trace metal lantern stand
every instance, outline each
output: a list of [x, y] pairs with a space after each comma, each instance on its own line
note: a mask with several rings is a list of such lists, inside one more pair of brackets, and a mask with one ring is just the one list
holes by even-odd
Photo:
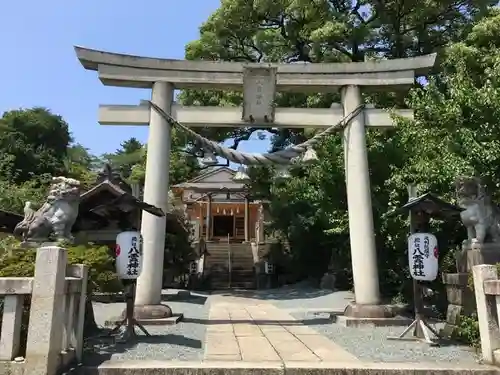
[[138, 327], [147, 337], [151, 336], [147, 330], [135, 319], [134, 314], [134, 307], [136, 284], [136, 279], [131, 279], [129, 280], [123, 280], [125, 288], [126, 308], [125, 312], [125, 317], [122, 321], [118, 322], [116, 326], [109, 333], [110, 336], [116, 333], [123, 327], [125, 327], [124, 331], [119, 340], [126, 342], [137, 337], [137, 335], [135, 331], [135, 327]]
[[[456, 215], [460, 212], [460, 209], [443, 201], [429, 193], [417, 198], [416, 188], [412, 185], [408, 186], [409, 202], [401, 209], [409, 211], [410, 235], [416, 233], [428, 231], [431, 216], [432, 217], [444, 217]], [[422, 341], [431, 345], [435, 346], [439, 345], [437, 341], [441, 339], [437, 331], [429, 325], [425, 318], [423, 310], [423, 305], [422, 286], [418, 280], [413, 279], [414, 306], [415, 316], [415, 320], [398, 336], [391, 336], [386, 339], [390, 340], [413, 341]]]
[[[434, 346], [438, 345], [437, 340], [442, 339], [434, 328], [432, 328], [426, 320], [423, 311], [423, 303], [422, 288], [420, 282], [417, 280], [413, 279], [414, 308], [415, 314], [415, 320], [398, 336], [387, 337], [390, 340], [422, 341]], [[410, 209], [410, 235], [416, 233], [425, 231], [428, 226], [430, 217], [423, 211], [418, 211], [414, 209]], [[434, 340], [431, 336], [434, 335]], [[411, 337], [409, 335], [411, 331]]]

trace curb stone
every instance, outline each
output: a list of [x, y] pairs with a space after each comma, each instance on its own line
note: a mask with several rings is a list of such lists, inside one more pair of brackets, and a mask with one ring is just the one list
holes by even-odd
[[427, 363], [391, 363], [355, 362], [341, 363], [317, 362], [313, 363], [293, 361], [283, 362], [279, 361], [273, 362], [184, 362], [143, 360], [139, 361], [108, 361], [94, 367], [81, 367], [75, 375], [192, 375], [296, 375], [500, 375], [500, 368], [478, 364], [477, 367], [455, 366], [451, 364]]

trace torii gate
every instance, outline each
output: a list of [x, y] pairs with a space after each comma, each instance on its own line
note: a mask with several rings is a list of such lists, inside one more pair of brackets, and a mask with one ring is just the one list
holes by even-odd
[[[348, 63], [288, 64], [191, 61], [152, 58], [120, 54], [75, 47], [77, 56], [84, 68], [98, 72], [98, 77], [104, 85], [124, 87], [152, 89], [152, 102], [183, 124], [190, 127], [243, 127], [252, 126], [292, 128], [328, 128], [362, 105], [362, 90], [406, 90], [414, 84], [415, 75], [425, 74], [435, 63], [436, 54], [404, 59]], [[387, 318], [387, 310], [381, 306], [366, 142], [365, 127], [385, 128], [393, 126], [389, 113], [384, 110], [366, 107], [362, 113], [356, 116], [344, 130], [344, 147], [352, 265], [356, 301], [346, 309], [345, 316], [352, 318]], [[171, 126], [158, 112], [146, 105], [100, 105], [99, 110], [99, 123], [103, 125], [149, 125], [148, 147], [144, 193], [144, 200], [166, 211], [168, 203]], [[167, 317], [172, 311], [160, 303], [161, 297], [165, 231], [165, 218], [159, 218], [144, 212], [141, 229], [144, 240], [143, 270], [137, 284], [136, 313], [141, 318]], [[244, 100], [243, 107], [217, 107], [183, 106], [173, 102], [174, 89], [188, 88], [232, 90], [243, 90]], [[302, 108], [274, 108], [275, 91], [330, 92], [341, 89], [342, 104], [333, 104], [330, 109]], [[413, 110], [397, 110], [398, 115], [408, 118], [413, 118]]]

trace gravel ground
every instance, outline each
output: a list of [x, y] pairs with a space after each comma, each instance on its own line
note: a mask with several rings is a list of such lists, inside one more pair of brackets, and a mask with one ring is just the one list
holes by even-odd
[[[329, 322], [331, 314], [306, 312], [290, 313], [294, 318], [303, 320], [305, 324], [327, 337], [363, 361], [384, 362], [424, 362], [428, 363], [441, 362], [449, 362], [462, 365], [473, 366], [478, 363], [478, 358], [474, 351], [465, 346], [451, 345], [443, 345], [439, 347], [432, 347], [427, 344], [419, 342], [386, 340], [388, 336], [399, 336], [403, 331], [405, 327], [376, 327], [349, 328]], [[307, 324], [309, 319], [312, 324]], [[440, 329], [439, 325], [434, 328]]]
[[[101, 337], [89, 340], [86, 350], [84, 362], [88, 364], [100, 363], [105, 360], [138, 360], [142, 359], [195, 361], [203, 359], [203, 347], [202, 342], [205, 336], [206, 326], [205, 322], [208, 318], [209, 306], [209, 301], [206, 296], [193, 293], [191, 298], [184, 298], [180, 301], [173, 296], [176, 291], [169, 290], [163, 303], [168, 304], [174, 313], [184, 313], [184, 319], [179, 324], [168, 326], [149, 326], [145, 327], [152, 337], [145, 337], [137, 328], [136, 330], [140, 335], [137, 341], [129, 344], [115, 343], [113, 339]], [[102, 327], [105, 321], [119, 316], [125, 307], [125, 303], [94, 303], [94, 311], [97, 323]]]
[[[341, 312], [354, 297], [353, 293], [341, 291], [332, 292], [310, 288], [299, 285], [268, 291], [263, 291], [264, 297], [278, 307], [285, 310], [295, 318], [327, 337], [362, 360], [380, 362], [452, 362], [456, 364], [471, 365], [477, 364], [478, 360], [477, 354], [467, 346], [449, 345], [443, 345], [439, 347], [432, 347], [427, 344], [419, 342], [386, 340], [388, 336], [399, 336], [403, 331], [405, 327], [376, 327], [348, 328], [338, 324], [332, 323], [328, 312]], [[442, 328], [438, 324], [437, 329]]]
[[[349, 328], [331, 322], [329, 312], [341, 312], [353, 297], [351, 292], [332, 292], [299, 286], [263, 291], [247, 292], [239, 296], [269, 301], [279, 308], [285, 310], [295, 318], [337, 343], [363, 361], [386, 362], [446, 362], [473, 367], [477, 362], [477, 355], [467, 347], [452, 345], [433, 347], [423, 343], [386, 340], [388, 336], [398, 336], [405, 327]], [[205, 295], [191, 293], [195, 297], [181, 300], [174, 298], [177, 291], [169, 290], [165, 301], [175, 313], [184, 313], [184, 320], [176, 325], [170, 326], [149, 326], [145, 328], [154, 336], [150, 338], [143, 336], [134, 344], [117, 344], [108, 339], [89, 340], [91, 350], [86, 352], [85, 363], [99, 363], [105, 360], [142, 359], [175, 360], [197, 361], [203, 359], [203, 343], [211, 300]], [[103, 325], [105, 321], [120, 314], [124, 307], [123, 303], [104, 304], [95, 302], [94, 309], [98, 324]], [[238, 296], [239, 292], [231, 292], [226, 294]]]

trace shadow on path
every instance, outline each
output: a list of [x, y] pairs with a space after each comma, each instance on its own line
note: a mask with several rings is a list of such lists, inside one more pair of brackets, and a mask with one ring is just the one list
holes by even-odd
[[286, 326], [309, 325], [313, 325], [332, 324], [332, 318], [319, 318], [299, 320], [291, 319], [285, 320], [215, 320], [203, 319], [189, 318], [185, 317], [183, 320], [184, 323], [190, 323], [197, 324], [206, 325], [239, 324], [264, 325], [279, 325]]
[[326, 290], [309, 287], [282, 287], [277, 289], [257, 290], [248, 290], [238, 289], [214, 291], [210, 294], [213, 296], [230, 297], [249, 298], [266, 301], [273, 300], [290, 300], [313, 299], [327, 296], [334, 295], [341, 300], [351, 300], [353, 297], [352, 293], [348, 291], [338, 291]]
[[161, 297], [162, 302], [178, 302], [194, 304], [203, 305], [205, 304], [208, 298], [209, 297], [198, 295], [185, 295], [187, 296], [176, 294], [163, 294]]
[[83, 363], [84, 366], [97, 366], [105, 361], [110, 360], [114, 354], [122, 354], [133, 350], [139, 345], [145, 344], [148, 345], [159, 345], [180, 346], [198, 349], [202, 348], [202, 341], [196, 339], [188, 338], [182, 335], [174, 334], [170, 334], [146, 336], [138, 334], [136, 338], [126, 342], [116, 342], [114, 336], [106, 336], [110, 331], [106, 329], [98, 336], [87, 339], [85, 345]]

